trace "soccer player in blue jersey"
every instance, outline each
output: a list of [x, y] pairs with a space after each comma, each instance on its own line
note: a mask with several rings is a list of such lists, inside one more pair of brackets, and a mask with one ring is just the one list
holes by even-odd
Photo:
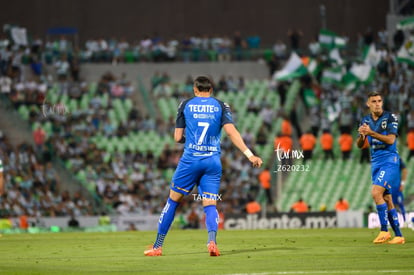
[[404, 205], [404, 200], [403, 191], [405, 184], [405, 183], [407, 176], [407, 169], [405, 164], [401, 158], [400, 159], [400, 176], [399, 180], [395, 182], [397, 184], [392, 186], [392, 198], [393, 202], [397, 207], [400, 211], [403, 218], [403, 221], [406, 222], [406, 218], [405, 215], [406, 213]]
[[[398, 216], [392, 200], [392, 186], [398, 184], [400, 178], [399, 173], [400, 173], [399, 164], [400, 158], [397, 151], [398, 121], [396, 115], [383, 110], [383, 100], [381, 94], [375, 91], [368, 94], [367, 105], [370, 111], [369, 115], [363, 117], [358, 129], [359, 135], [356, 143], [359, 148], [363, 147], [365, 139], [367, 138], [371, 149], [371, 158], [372, 184], [371, 194], [375, 202], [381, 226], [381, 230], [378, 236], [374, 239], [373, 243], [377, 244], [381, 243], [400, 244], [404, 244], [405, 240], [401, 233], [398, 220]], [[391, 240], [391, 235], [387, 227], [387, 218], [396, 236]]]
[[195, 79], [193, 88], [195, 96], [182, 102], [178, 108], [174, 138], [176, 142], [184, 143], [184, 151], [172, 179], [169, 197], [159, 219], [158, 226], [158, 232], [155, 243], [149, 250], [144, 251], [145, 256], [161, 256], [163, 243], [167, 233], [173, 221], [176, 209], [184, 196], [189, 194], [196, 185], [200, 195], [206, 216], [206, 226], [208, 233], [208, 240], [207, 245], [210, 256], [220, 256], [216, 241], [216, 237], [218, 226], [218, 213], [216, 207], [217, 202], [220, 198], [219, 189], [222, 172], [220, 156], [220, 147], [221, 131], [222, 127], [232, 142], [248, 159], [254, 167], [260, 167], [263, 163], [260, 157], [254, 155], [246, 145], [233, 123], [230, 107], [224, 102], [212, 97], [213, 87], [212, 83], [208, 77], [200, 76]]

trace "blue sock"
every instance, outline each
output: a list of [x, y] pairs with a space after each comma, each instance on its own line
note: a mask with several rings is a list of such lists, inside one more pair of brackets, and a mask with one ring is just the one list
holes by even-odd
[[384, 204], [376, 205], [377, 211], [378, 214], [381, 227], [381, 231], [388, 231], [387, 224], [387, 205], [386, 203], [382, 203]]
[[395, 236], [397, 236], [401, 237], [402, 235], [401, 231], [400, 230], [398, 218], [398, 214], [395, 208], [394, 208], [388, 211], [388, 219], [391, 226], [395, 234]]
[[213, 240], [216, 244], [216, 236], [218, 228], [218, 213], [215, 205], [204, 206], [204, 211], [206, 215], [206, 222], [205, 220], [207, 230], [208, 232], [208, 243]]
[[176, 208], [178, 207], [179, 203], [169, 198], [168, 198], [167, 202], [162, 211], [160, 215], [159, 221], [158, 224], [158, 232], [156, 240], [153, 247], [156, 248], [162, 247], [165, 237], [174, 219]]
[[406, 215], [405, 217], [406, 213], [405, 208], [403, 203], [402, 203], [398, 205], [400, 209], [403, 219], [404, 222], [406, 222]]

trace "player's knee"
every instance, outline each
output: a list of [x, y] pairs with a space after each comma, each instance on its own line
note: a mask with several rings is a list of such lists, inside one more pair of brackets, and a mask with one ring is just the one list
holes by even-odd
[[217, 205], [217, 201], [213, 199], [204, 199], [202, 203], [203, 207], [213, 205]]
[[375, 202], [379, 202], [385, 199], [383, 197], [383, 192], [381, 192], [381, 191], [374, 188], [373, 190], [372, 188], [371, 195]]
[[170, 190], [170, 194], [169, 195], [170, 199], [174, 200], [172, 201], [180, 202], [184, 196], [184, 195], [173, 190]]

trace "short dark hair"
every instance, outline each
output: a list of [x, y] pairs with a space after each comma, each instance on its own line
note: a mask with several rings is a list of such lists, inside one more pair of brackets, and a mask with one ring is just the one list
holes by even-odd
[[370, 97], [379, 96], [383, 97], [382, 96], [382, 94], [380, 92], [376, 91], [370, 91], [367, 96], [368, 100]]
[[194, 82], [194, 86], [201, 92], [209, 92], [212, 88], [213, 87], [212, 82], [209, 77], [204, 76], [200, 76], [196, 78]]

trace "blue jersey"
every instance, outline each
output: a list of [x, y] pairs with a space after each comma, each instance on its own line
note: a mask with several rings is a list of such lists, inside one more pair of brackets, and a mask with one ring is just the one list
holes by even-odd
[[[368, 135], [368, 141], [370, 145], [371, 150], [372, 166], [379, 165], [386, 162], [396, 162], [399, 158], [397, 148], [397, 138], [394, 143], [390, 145], [383, 142]], [[361, 125], [368, 124], [371, 129], [376, 132], [383, 135], [396, 134], [394, 135], [398, 136], [398, 120], [396, 115], [386, 111], [383, 111], [382, 115], [376, 120], [373, 119], [371, 115], [364, 116], [361, 121]]]
[[220, 155], [221, 130], [223, 125], [229, 123], [233, 123], [230, 108], [227, 104], [213, 97], [193, 97], [181, 103], [178, 109], [176, 123], [176, 128], [185, 128], [185, 132], [184, 134], [186, 139], [183, 156], [184, 158], [204, 156]]
[[406, 166], [400, 157], [398, 176], [395, 177], [397, 178], [395, 181], [392, 186], [392, 197], [393, 203], [399, 206], [401, 210], [401, 206], [403, 206], [404, 200], [404, 196], [400, 189], [401, 185], [401, 178], [402, 170], [406, 168]]

